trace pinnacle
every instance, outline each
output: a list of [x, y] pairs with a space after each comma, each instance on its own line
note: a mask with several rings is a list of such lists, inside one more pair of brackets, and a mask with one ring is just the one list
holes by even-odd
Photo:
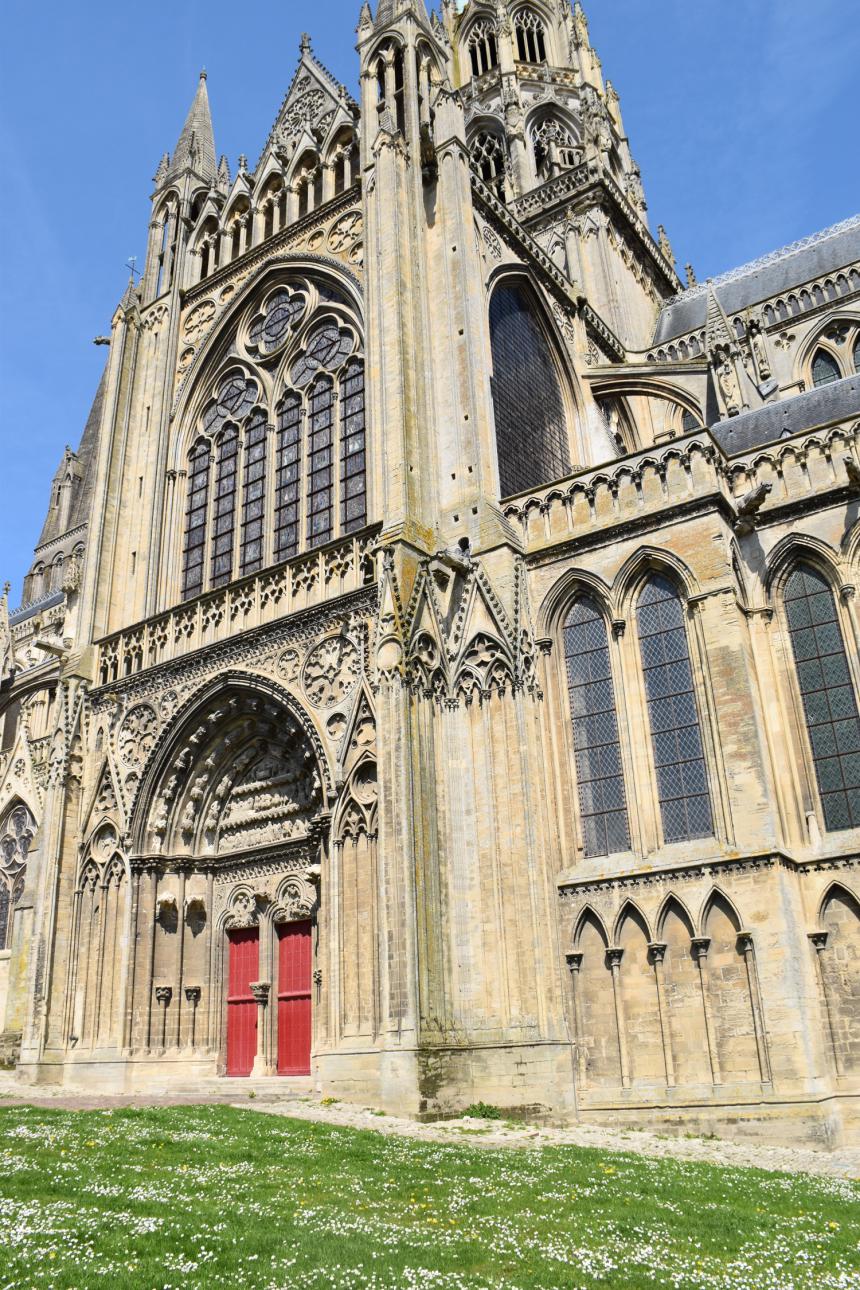
[[206, 68], [202, 68], [200, 73], [196, 92], [174, 152], [170, 168], [171, 173], [189, 169], [205, 178], [213, 178], [216, 173], [216, 159], [213, 129], [208, 97]]

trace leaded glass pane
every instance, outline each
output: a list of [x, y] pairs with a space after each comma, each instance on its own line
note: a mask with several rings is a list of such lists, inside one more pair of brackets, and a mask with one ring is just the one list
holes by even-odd
[[263, 412], [256, 412], [250, 420], [245, 435], [245, 447], [240, 544], [240, 571], [243, 575], [260, 569], [264, 562], [264, 535], [266, 444], [266, 422]]
[[291, 329], [303, 314], [306, 304], [305, 295], [284, 289], [276, 292], [267, 302], [264, 313], [253, 322], [250, 331], [251, 344], [258, 345], [264, 354], [272, 353], [282, 344]]
[[860, 722], [855, 694], [832, 590], [824, 578], [808, 566], [800, 566], [789, 576], [785, 591], [785, 606], [815, 770], [827, 832], [860, 826]]
[[860, 334], [859, 332], [855, 341], [853, 351], [853, 361], [855, 372], [860, 373]]
[[279, 407], [277, 417], [275, 525], [275, 559], [280, 561], [296, 554], [299, 548], [299, 537], [301, 494], [301, 447], [302, 403], [300, 397], [289, 391], [284, 397]]
[[235, 427], [229, 427], [221, 437], [218, 446], [212, 522], [211, 567], [211, 585], [215, 587], [223, 585], [231, 580], [233, 572], [234, 534], [236, 497], [238, 447], [238, 433]]
[[542, 331], [527, 293], [521, 286], [502, 283], [494, 292], [490, 304], [490, 324], [493, 370], [491, 382], [494, 407], [501, 493], [505, 497], [561, 478], [570, 472], [566, 421], [558, 376], [546, 337]]
[[573, 725], [577, 785], [585, 852], [586, 856], [606, 855], [629, 848], [629, 830], [606, 624], [596, 604], [587, 597], [576, 600], [566, 620], [563, 630], [568, 691]]
[[841, 379], [842, 374], [836, 359], [824, 350], [819, 349], [814, 355], [812, 367], [813, 385], [817, 387], [825, 385]]
[[188, 485], [183, 563], [183, 598], [190, 598], [202, 592], [204, 572], [204, 560], [209, 484], [210, 448], [208, 441], [199, 441], [192, 452], [189, 462]]
[[353, 339], [347, 331], [341, 330], [334, 321], [321, 323], [310, 335], [305, 350], [292, 366], [290, 375], [291, 383], [298, 388], [302, 388], [309, 383], [315, 374], [321, 370], [332, 372], [336, 371], [351, 353], [354, 347]]
[[673, 584], [660, 574], [649, 578], [640, 596], [637, 611], [637, 622], [664, 836], [665, 841], [671, 842], [711, 836], [713, 829], [707, 774], [694, 691], [682, 602]]
[[9, 885], [6, 879], [0, 874], [0, 951], [7, 950], [10, 946], [11, 920], [11, 894]]
[[359, 359], [349, 363], [344, 372], [340, 387], [341, 449], [341, 532], [348, 533], [360, 528], [366, 523], [366, 466], [364, 365]]
[[307, 474], [307, 547], [317, 546], [331, 539], [333, 522], [333, 433], [334, 397], [333, 382], [327, 377], [319, 377], [314, 385], [309, 396], [309, 428]]

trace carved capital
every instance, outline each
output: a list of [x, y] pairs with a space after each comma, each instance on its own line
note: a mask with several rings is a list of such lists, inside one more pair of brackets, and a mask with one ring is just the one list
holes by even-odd
[[737, 949], [740, 954], [745, 955], [753, 949], [753, 935], [751, 931], [743, 930], [738, 933], [736, 942]]
[[568, 968], [571, 974], [578, 973], [582, 965], [583, 955], [580, 951], [575, 953], [567, 953], [565, 957]]
[[187, 1001], [196, 1007], [201, 998], [202, 990], [201, 986], [197, 985], [192, 985], [184, 988], [185, 997]]
[[826, 948], [828, 937], [828, 932], [823, 930], [816, 930], [807, 934], [810, 942], [814, 949], [819, 953]]
[[693, 958], [698, 962], [705, 961], [711, 942], [711, 937], [694, 937], [691, 941], [691, 953]]
[[606, 957], [607, 965], [613, 970], [620, 966], [624, 951], [622, 947], [608, 947], [606, 951]]
[[840, 598], [844, 604], [848, 604], [854, 597], [856, 593], [856, 587], [852, 584], [844, 584], [839, 591]]
[[552, 651], [553, 641], [551, 637], [543, 637], [535, 640], [535, 645], [542, 655], [549, 657]]
[[611, 625], [614, 639], [618, 639], [624, 636], [626, 628], [626, 619], [613, 619]]
[[251, 982], [249, 987], [254, 998], [257, 1004], [264, 1007], [268, 1002], [271, 987], [271, 983], [267, 981], [258, 981], [256, 982]]
[[172, 987], [168, 986], [155, 986], [155, 995], [157, 1002], [166, 1008], [171, 1001], [173, 993]]
[[648, 945], [648, 949], [651, 962], [654, 964], [662, 963], [664, 959], [667, 948], [667, 943], [653, 942]]

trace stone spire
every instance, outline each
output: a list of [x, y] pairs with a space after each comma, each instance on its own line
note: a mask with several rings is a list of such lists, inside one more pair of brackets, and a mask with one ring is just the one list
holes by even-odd
[[214, 136], [206, 83], [207, 75], [205, 69], [201, 71], [196, 93], [175, 149], [169, 171], [173, 175], [187, 169], [210, 181], [216, 179], [217, 169]]

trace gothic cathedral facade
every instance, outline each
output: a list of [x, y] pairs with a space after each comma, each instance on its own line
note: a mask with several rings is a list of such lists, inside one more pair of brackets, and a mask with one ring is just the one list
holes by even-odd
[[204, 73], [175, 149], [154, 178], [145, 269], [113, 313], [106, 367], [78, 451], [65, 451], [20, 608], [0, 602], [0, 1044], [26, 1080], [128, 1090], [251, 1075], [304, 1079], [316, 1091], [422, 1117], [451, 1114], [476, 1101], [588, 1120], [841, 1141], [860, 1125], [860, 617], [860, 217], [703, 284], [679, 280], [666, 231], [649, 232], [642, 179], [580, 5], [564, 0], [447, 0], [431, 15], [422, 0], [381, 0], [358, 15], [359, 102], [330, 76], [303, 37], [297, 70], [258, 161], [232, 169], [216, 152]]

